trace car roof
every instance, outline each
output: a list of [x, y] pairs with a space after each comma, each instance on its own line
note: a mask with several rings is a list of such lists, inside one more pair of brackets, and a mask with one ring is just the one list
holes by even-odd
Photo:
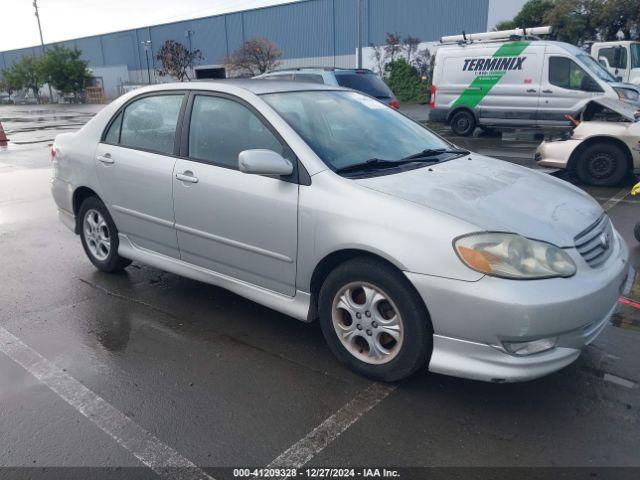
[[200, 80], [189, 82], [160, 84], [150, 87], [145, 87], [145, 91], [157, 91], [182, 89], [195, 90], [207, 90], [218, 91], [221, 86], [241, 88], [257, 95], [272, 93], [278, 93], [298, 91], [327, 90], [349, 90], [338, 86], [321, 84], [310, 82], [305, 82], [286, 80], [239, 79], [222, 79], [218, 80]]
[[264, 75], [270, 75], [283, 73], [298, 72], [332, 72], [336, 73], [349, 72], [374, 73], [371, 69], [357, 68], [328, 67], [318, 66], [320, 67], [313, 67], [298, 67], [284, 68], [270, 71], [265, 73]]

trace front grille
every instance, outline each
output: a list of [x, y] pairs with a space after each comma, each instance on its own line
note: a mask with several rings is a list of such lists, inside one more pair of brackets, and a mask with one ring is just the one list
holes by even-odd
[[608, 259], [611, 254], [613, 249], [614, 235], [612, 225], [607, 215], [603, 215], [597, 222], [576, 236], [574, 240], [576, 249], [591, 267], [595, 268], [601, 265]]

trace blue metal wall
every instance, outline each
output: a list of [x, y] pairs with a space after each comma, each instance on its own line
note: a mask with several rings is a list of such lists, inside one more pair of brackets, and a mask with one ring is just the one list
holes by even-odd
[[[357, 46], [357, 0], [307, 0], [298, 2], [228, 14], [160, 25], [77, 39], [59, 43], [66, 46], [77, 47], [92, 67], [127, 65], [131, 71], [146, 68], [145, 52], [141, 42], [151, 39], [153, 53], [169, 38], [188, 45], [187, 31], [191, 31], [192, 46], [203, 52], [203, 64], [218, 64], [246, 40], [255, 37], [265, 37], [277, 44], [283, 53], [283, 58], [327, 57], [354, 54]], [[364, 0], [363, 45], [382, 44], [387, 32], [396, 32], [403, 36], [411, 35], [425, 41], [433, 41], [446, 34], [453, 34], [463, 31], [474, 32], [486, 30], [489, 5], [489, 0]], [[0, 53], [0, 68], [6, 68], [25, 55], [40, 55], [41, 47], [32, 47]]]

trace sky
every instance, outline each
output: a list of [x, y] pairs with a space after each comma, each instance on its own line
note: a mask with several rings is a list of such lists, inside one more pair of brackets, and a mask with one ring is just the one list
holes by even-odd
[[490, 3], [488, 22], [489, 29], [493, 29], [496, 24], [504, 20], [512, 20], [526, 2], [526, 0], [491, 0]]
[[[61, 41], [80, 37], [181, 20], [291, 2], [295, 0], [60, 0], [38, 0], [38, 4], [45, 43]], [[0, 15], [2, 19], [0, 30], [0, 51], [31, 46], [40, 45], [37, 23], [34, 13], [33, 0], [0, 0]]]

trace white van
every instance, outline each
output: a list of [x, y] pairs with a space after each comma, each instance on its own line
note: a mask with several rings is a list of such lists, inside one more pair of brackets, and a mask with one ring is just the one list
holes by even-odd
[[[432, 87], [430, 120], [448, 123], [456, 134], [466, 136], [473, 134], [477, 127], [571, 127], [567, 115], [578, 116], [583, 107], [594, 97], [603, 96], [634, 102], [640, 101], [640, 88], [631, 85], [616, 83], [615, 78], [585, 51], [566, 43], [542, 40], [526, 36], [515, 37], [512, 31], [475, 34], [475, 38], [485, 35], [490, 36], [488, 41], [469, 40], [473, 35], [465, 36], [463, 41], [456, 41], [458, 37], [443, 38], [436, 54]], [[505, 32], [506, 38], [499, 38]]]
[[614, 41], [610, 42], [597, 42], [592, 44], [591, 49], [591, 55], [596, 59], [619, 81], [640, 85], [640, 42], [636, 41]]

